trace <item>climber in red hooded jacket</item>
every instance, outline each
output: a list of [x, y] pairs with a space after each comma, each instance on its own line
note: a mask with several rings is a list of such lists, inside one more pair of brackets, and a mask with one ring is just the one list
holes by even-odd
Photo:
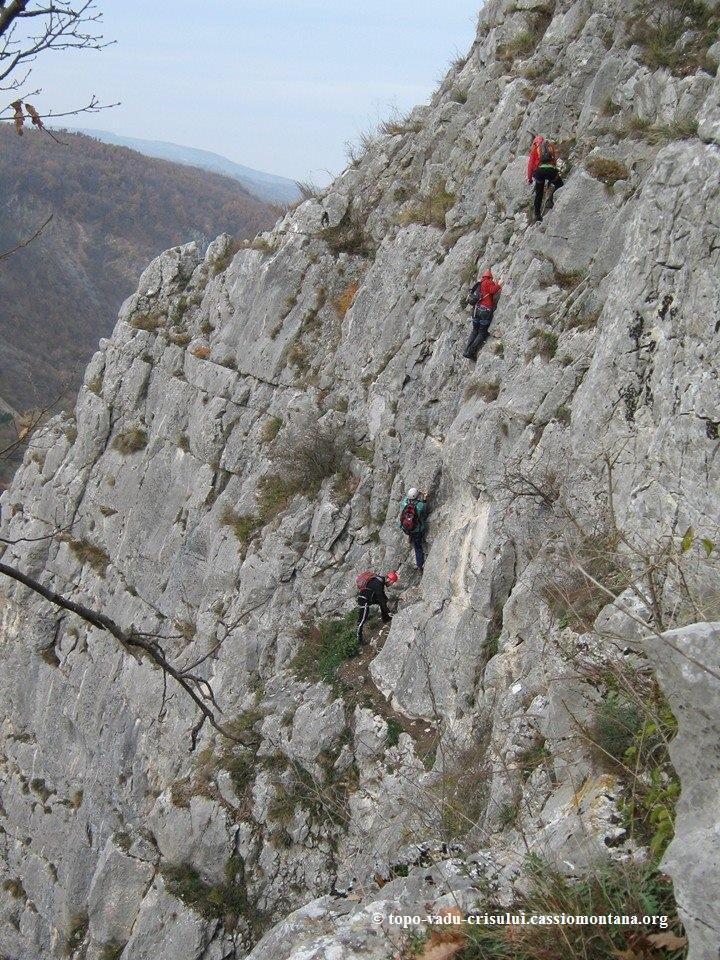
[[468, 301], [473, 307], [472, 321], [473, 325], [473, 330], [463, 355], [467, 359], [476, 360], [478, 351], [485, 342], [489, 334], [489, 330], [502, 288], [501, 284], [497, 283], [494, 278], [491, 270], [485, 270], [478, 282], [472, 288], [468, 296]]
[[554, 204], [553, 196], [556, 189], [562, 187], [564, 182], [559, 173], [557, 165], [557, 152], [555, 146], [547, 139], [539, 135], [534, 137], [531, 150], [528, 158], [527, 171], [528, 183], [535, 182], [535, 197], [534, 206], [535, 218], [538, 223], [542, 221], [542, 206], [546, 183], [548, 196], [546, 207], [550, 209]]

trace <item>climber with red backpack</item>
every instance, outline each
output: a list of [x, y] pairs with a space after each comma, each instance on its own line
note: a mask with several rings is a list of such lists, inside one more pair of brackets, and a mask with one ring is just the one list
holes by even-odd
[[391, 569], [385, 576], [379, 575], [371, 570], [366, 570], [356, 577], [358, 616], [357, 638], [358, 646], [363, 644], [363, 629], [368, 618], [371, 605], [379, 605], [383, 623], [390, 623], [392, 619], [388, 609], [388, 598], [385, 592], [386, 585], [393, 585], [397, 583], [398, 577], [397, 573]]
[[539, 135], [534, 137], [531, 150], [528, 159], [527, 172], [528, 184], [535, 183], [535, 191], [534, 210], [536, 222], [543, 222], [542, 206], [547, 183], [547, 198], [546, 209], [551, 209], [554, 204], [554, 192], [565, 184], [558, 170], [557, 152], [554, 143]]
[[400, 526], [403, 531], [409, 538], [414, 548], [417, 568], [422, 573], [425, 561], [424, 544], [424, 537], [427, 525], [427, 495], [414, 487], [409, 489], [406, 496], [401, 503]]
[[475, 361], [480, 349], [488, 337], [490, 325], [503, 287], [495, 281], [490, 269], [484, 271], [477, 283], [471, 289], [467, 298], [468, 304], [473, 307], [472, 319], [473, 329], [463, 355], [465, 358]]

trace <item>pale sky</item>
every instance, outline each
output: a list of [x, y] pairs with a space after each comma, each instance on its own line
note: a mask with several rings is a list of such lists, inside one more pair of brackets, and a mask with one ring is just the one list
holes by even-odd
[[456, 54], [467, 52], [474, 38], [479, 0], [286, 0], [177, 0], [153, 3], [146, 0], [98, 0], [105, 15], [104, 35], [118, 43], [100, 52], [48, 54], [35, 65], [33, 86], [43, 86], [43, 94], [35, 98], [38, 108], [68, 109], [86, 101], [92, 92], [105, 102], [122, 101], [121, 107], [74, 120], [76, 126], [109, 130], [122, 135], [168, 141], [218, 152], [239, 163], [295, 179], [326, 180], [325, 170], [336, 175], [345, 165], [345, 143], [389, 114], [394, 105], [403, 112], [426, 100]]

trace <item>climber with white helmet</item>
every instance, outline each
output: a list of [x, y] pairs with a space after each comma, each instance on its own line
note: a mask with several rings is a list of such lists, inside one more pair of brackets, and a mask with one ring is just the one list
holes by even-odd
[[478, 281], [471, 289], [467, 298], [469, 305], [473, 307], [472, 319], [473, 329], [463, 355], [465, 358], [475, 361], [479, 350], [485, 342], [489, 334], [489, 329], [503, 287], [495, 281], [491, 270], [487, 269], [483, 272]]
[[547, 183], [547, 198], [546, 209], [551, 209], [554, 204], [554, 192], [565, 184], [560, 174], [558, 168], [557, 150], [552, 142], [542, 136], [538, 135], [533, 138], [532, 147], [528, 158], [527, 177], [529, 184], [535, 183], [535, 191], [534, 210], [536, 222], [543, 222], [542, 207], [545, 190]]
[[363, 629], [368, 618], [371, 605], [379, 605], [383, 623], [388, 624], [392, 619], [388, 609], [388, 598], [385, 592], [386, 585], [395, 585], [398, 580], [398, 574], [393, 570], [389, 571], [385, 576], [379, 575], [371, 570], [366, 570], [356, 577], [358, 616], [357, 638], [358, 646], [363, 644]]
[[427, 494], [411, 486], [401, 504], [401, 511], [399, 520], [401, 528], [410, 540], [414, 548], [417, 568], [422, 573], [425, 560], [424, 537], [427, 525]]

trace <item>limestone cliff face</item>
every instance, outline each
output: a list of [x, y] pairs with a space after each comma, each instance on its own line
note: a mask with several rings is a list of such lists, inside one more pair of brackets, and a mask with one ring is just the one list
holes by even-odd
[[[170, 250], [150, 266], [87, 370], [74, 418], [56, 419], [35, 440], [2, 504], [4, 560], [135, 629], [159, 635], [173, 660], [198, 666], [243, 745], [227, 743], [206, 726], [192, 750], [193, 705], [146, 662], [129, 657], [112, 638], [3, 583], [0, 952], [19, 960], [69, 955], [130, 960], [212, 960], [245, 956], [260, 933], [302, 908], [264, 938], [254, 957], [388, 955], [387, 935], [371, 921], [372, 903], [477, 902], [490, 883], [501, 903], [511, 903], [529, 850], [577, 876], [599, 857], [636, 858], [643, 847], [620, 815], [624, 786], [584, 737], [603, 694], [602, 669], [647, 673], [661, 644], [675, 711], [691, 672], [662, 631], [719, 615], [699, 549], [688, 592], [707, 599], [691, 605], [667, 566], [654, 594], [622, 584], [621, 612], [598, 582], [589, 607], [573, 578], [611, 519], [629, 568], [689, 529], [711, 543], [718, 520], [720, 219], [720, 86], [711, 69], [652, 70], [631, 37], [627, 6], [613, 0], [490, 0], [467, 60], [454, 65], [432, 101], [380, 135], [322, 197], [307, 201], [247, 249], [234, 253], [221, 236], [201, 259], [193, 245]], [[340, 686], [318, 681], [294, 660], [317, 624], [353, 610], [353, 574], [369, 566], [400, 568], [402, 599], [393, 623]], [[703, 852], [677, 882], [696, 960], [708, 957], [716, 936], [704, 876], [714, 859], [710, 799], [696, 831], [688, 804], [681, 806], [685, 833]], [[553, 135], [572, 167], [543, 225], [530, 225], [524, 158], [535, 131]], [[494, 266], [505, 286], [490, 338], [474, 369], [461, 357], [468, 326], [461, 300], [479, 262]], [[427, 487], [433, 500], [427, 565], [420, 581], [396, 519], [406, 486]], [[321, 468], [300, 478], [302, 447], [320, 455]], [[700, 662], [710, 630], [697, 634], [692, 663]], [[718, 705], [710, 677], [707, 710]]]

